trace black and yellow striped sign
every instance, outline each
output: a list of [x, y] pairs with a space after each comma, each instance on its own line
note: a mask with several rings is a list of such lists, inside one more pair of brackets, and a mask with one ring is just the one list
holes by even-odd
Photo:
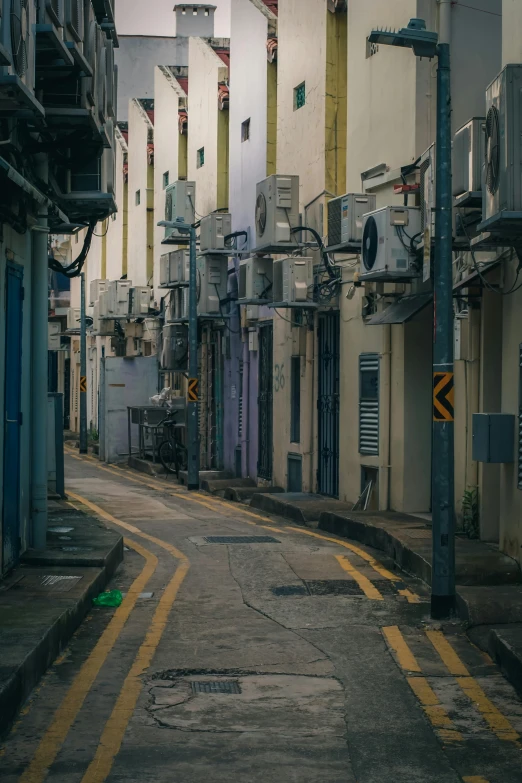
[[87, 391], [87, 380], [86, 376], [81, 376], [80, 379], [80, 392], [86, 393]]
[[450, 372], [435, 372], [433, 378], [433, 419], [437, 422], [450, 422], [454, 421], [454, 374]]
[[189, 379], [188, 384], [188, 402], [198, 402], [199, 396], [199, 384], [198, 379]]

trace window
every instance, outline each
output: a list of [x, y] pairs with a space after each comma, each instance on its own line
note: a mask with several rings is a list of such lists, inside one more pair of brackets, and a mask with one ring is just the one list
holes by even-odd
[[290, 433], [290, 439], [292, 443], [300, 443], [301, 394], [301, 360], [299, 356], [295, 356], [291, 358], [291, 410]]
[[304, 106], [306, 102], [306, 90], [305, 81], [303, 83], [297, 86], [294, 90], [294, 110], [298, 110]]
[[135, 196], [135, 202], [136, 206], [140, 205], [141, 201], [141, 191], [139, 190], [137, 190]]
[[249, 140], [250, 136], [250, 118], [249, 118], [242, 123], [241, 130], [241, 141], [244, 142], [248, 140]]
[[204, 14], [207, 18], [208, 17], [210, 13], [210, 9], [208, 8], [206, 8]]
[[359, 405], [359, 454], [379, 455], [379, 354], [361, 354], [359, 358], [359, 376], [360, 382]]
[[166, 188], [169, 184], [169, 171], [168, 171], [163, 174], [163, 189], [167, 189]]
[[204, 165], [205, 161], [205, 152], [204, 148], [205, 147], [201, 148], [197, 151], [197, 168], [201, 168]]

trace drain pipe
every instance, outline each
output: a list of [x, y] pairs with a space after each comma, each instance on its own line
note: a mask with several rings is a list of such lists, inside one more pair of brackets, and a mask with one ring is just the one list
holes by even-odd
[[[31, 307], [31, 504], [32, 547], [37, 550], [44, 550], [46, 545], [48, 505], [47, 498], [48, 467], [47, 462], [47, 407], [48, 373], [48, 233], [47, 207], [41, 205], [38, 212], [38, 221], [32, 230], [32, 257], [31, 274], [32, 278]], [[41, 181], [48, 182], [48, 159], [45, 154], [37, 157], [35, 170]]]
[[[248, 342], [243, 339], [243, 363], [242, 386], [243, 411], [242, 432], [242, 471], [247, 479], [250, 477], [250, 354]], [[242, 339], [245, 336], [241, 335]]]
[[452, 32], [452, 7], [454, 0], [439, 0], [439, 43], [446, 44], [451, 44]]

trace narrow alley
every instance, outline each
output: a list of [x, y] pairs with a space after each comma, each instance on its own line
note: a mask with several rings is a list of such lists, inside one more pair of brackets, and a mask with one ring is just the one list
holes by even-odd
[[93, 607], [62, 655], [55, 661], [27, 703], [1, 750], [2, 783], [80, 783], [170, 781], [197, 783], [205, 781], [298, 781], [302, 783], [415, 783], [519, 783], [521, 771], [522, 702], [488, 656], [471, 643], [458, 623], [441, 626], [429, 620], [429, 590], [421, 583], [397, 571], [391, 562], [358, 544], [257, 513], [202, 493], [189, 494], [176, 481], [143, 476], [127, 469], [106, 466], [68, 451], [65, 459], [68, 502], [124, 535], [124, 560], [107, 589], [122, 589], [125, 601], [117, 608]]

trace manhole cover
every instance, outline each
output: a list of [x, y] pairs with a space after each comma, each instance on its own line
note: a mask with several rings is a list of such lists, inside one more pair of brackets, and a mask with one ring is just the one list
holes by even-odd
[[74, 527], [55, 526], [56, 527], [52, 527], [48, 528], [48, 531], [54, 533], [68, 533], [74, 530]]
[[297, 585], [290, 585], [286, 586], [280, 586], [271, 588], [272, 593], [277, 596], [296, 596], [309, 595], [308, 591], [305, 586]]
[[211, 694], [241, 694], [241, 689], [237, 681], [192, 681], [191, 683], [192, 690], [194, 694], [200, 693]]
[[204, 539], [207, 543], [214, 544], [246, 544], [269, 543], [281, 543], [278, 540], [270, 536], [209, 536]]
[[307, 581], [306, 584], [311, 594], [316, 596], [321, 595], [364, 595], [364, 593], [360, 586], [355, 581], [347, 580], [316, 580], [314, 581]]
[[35, 590], [41, 590], [49, 592], [65, 592], [70, 590], [83, 576], [61, 575], [27, 575], [24, 579], [23, 586]]

